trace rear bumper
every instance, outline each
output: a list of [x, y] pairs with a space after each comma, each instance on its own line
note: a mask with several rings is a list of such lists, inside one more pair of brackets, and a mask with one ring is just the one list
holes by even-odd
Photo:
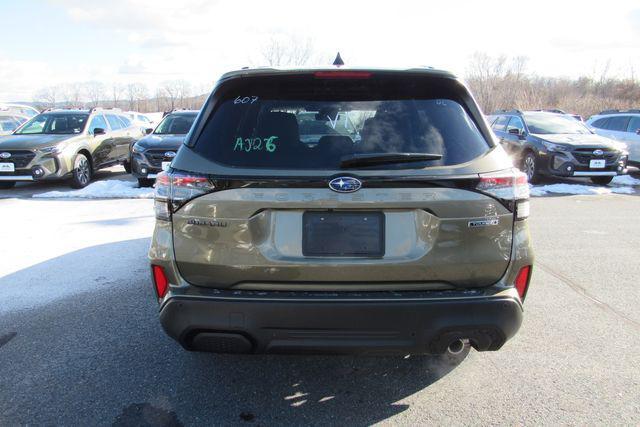
[[486, 290], [468, 291], [385, 293], [358, 294], [302, 295], [301, 293], [257, 292], [199, 290], [197, 296], [176, 295], [165, 298], [160, 311], [161, 323], [166, 333], [189, 350], [229, 353], [297, 353], [320, 354], [437, 354], [445, 352], [449, 344], [458, 339], [469, 339], [471, 345], [479, 351], [497, 350], [518, 331], [522, 321], [522, 304], [514, 289], [504, 289], [491, 293]]

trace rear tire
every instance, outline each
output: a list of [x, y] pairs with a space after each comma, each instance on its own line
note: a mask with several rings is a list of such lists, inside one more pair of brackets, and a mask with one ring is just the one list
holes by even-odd
[[601, 185], [607, 185], [613, 180], [613, 176], [601, 176], [597, 177], [590, 177], [590, 179], [594, 184]]
[[154, 179], [144, 178], [138, 178], [138, 184], [140, 188], [148, 187], [152, 187], [154, 185], [155, 181]]
[[540, 182], [540, 176], [538, 172], [538, 162], [536, 156], [532, 151], [527, 151], [523, 159], [521, 169], [526, 175], [529, 183], [534, 184]]
[[0, 189], [8, 189], [13, 188], [16, 184], [16, 182], [14, 181], [0, 181]]
[[71, 187], [78, 189], [86, 187], [90, 182], [92, 178], [92, 169], [91, 164], [89, 160], [85, 154], [78, 153], [74, 162], [74, 167], [72, 175], [71, 183]]

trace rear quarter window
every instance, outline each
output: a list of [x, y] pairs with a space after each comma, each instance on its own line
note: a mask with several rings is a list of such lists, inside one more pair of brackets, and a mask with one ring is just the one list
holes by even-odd
[[209, 160], [232, 167], [286, 169], [339, 169], [341, 157], [362, 153], [429, 153], [442, 155], [442, 159], [409, 163], [366, 166], [371, 169], [418, 168], [458, 164], [467, 162], [487, 152], [490, 147], [460, 100], [441, 97], [423, 97], [402, 100], [402, 91], [395, 92], [401, 96], [394, 100], [391, 94], [381, 92], [378, 86], [368, 88], [360, 82], [360, 89], [351, 91], [346, 100], [340, 95], [346, 91], [333, 91], [324, 84], [321, 90], [299, 90], [286, 97], [286, 91], [279, 96], [257, 96], [250, 91], [237, 93], [221, 101], [207, 121], [197, 140], [190, 144], [193, 150]]
[[609, 119], [607, 118], [602, 118], [594, 121], [591, 125], [592, 126], [596, 128], [602, 129], [606, 129], [607, 123]]

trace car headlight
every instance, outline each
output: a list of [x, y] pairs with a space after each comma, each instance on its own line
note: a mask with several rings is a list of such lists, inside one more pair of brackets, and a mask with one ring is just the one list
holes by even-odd
[[60, 154], [64, 149], [64, 147], [60, 145], [53, 145], [55, 146], [45, 147], [39, 148], [38, 150], [43, 153], [48, 154]]
[[132, 148], [133, 153], [137, 153], [139, 154], [144, 152], [145, 150], [145, 148], [140, 146], [141, 145], [135, 144], [134, 144]]
[[627, 144], [620, 142], [616, 141], [614, 147], [622, 153], [625, 154], [629, 153], [628, 152], [628, 148]]
[[566, 152], [570, 151], [568, 147], [564, 145], [558, 144], [553, 143], [545, 141], [542, 141], [543, 144], [548, 151], [559, 152]]

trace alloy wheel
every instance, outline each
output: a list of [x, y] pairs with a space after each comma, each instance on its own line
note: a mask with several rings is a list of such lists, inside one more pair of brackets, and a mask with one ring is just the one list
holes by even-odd
[[531, 155], [527, 155], [524, 161], [524, 166], [525, 172], [529, 181], [533, 179], [535, 172], [535, 160], [533, 156]]
[[76, 163], [76, 175], [79, 182], [84, 186], [89, 182], [90, 174], [90, 166], [88, 160], [84, 157], [80, 157]]

